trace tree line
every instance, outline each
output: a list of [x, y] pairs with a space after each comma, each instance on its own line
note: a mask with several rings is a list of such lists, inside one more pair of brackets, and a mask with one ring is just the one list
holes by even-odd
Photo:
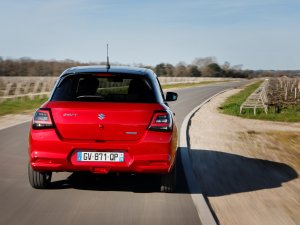
[[201, 58], [195, 58], [191, 64], [187, 64], [184, 62], [180, 62], [174, 66], [171, 64], [161, 63], [155, 66], [153, 69], [159, 76], [178, 77], [186, 76], [187, 77], [242, 77], [247, 77], [248, 72], [243, 71], [241, 65], [234, 66], [230, 66], [229, 62], [225, 62], [223, 65], [219, 65], [214, 57], [205, 57]]
[[[242, 65], [231, 66], [229, 62], [226, 62], [222, 65], [218, 64], [215, 57], [199, 57], [194, 59], [192, 63], [188, 64], [184, 62], [180, 62], [175, 65], [168, 63], [161, 63], [154, 66], [149, 66], [141, 64], [135, 64], [134, 66], [149, 68], [153, 70], [158, 76], [177, 77], [222, 77], [245, 78], [273, 75], [277, 71], [264, 71], [242, 70]], [[76, 66], [94, 65], [96, 64], [105, 66], [106, 62], [94, 63], [95, 62], [88, 63], [84, 63], [68, 59], [59, 61], [55, 60], [35, 60], [27, 57], [23, 57], [18, 59], [4, 59], [0, 56], [0, 76], [59, 76], [65, 69]], [[112, 65], [123, 65], [118, 63], [112, 63]]]

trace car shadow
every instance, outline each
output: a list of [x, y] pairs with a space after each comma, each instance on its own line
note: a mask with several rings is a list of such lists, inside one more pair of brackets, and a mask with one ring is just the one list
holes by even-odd
[[[119, 173], [121, 174], [111, 173], [103, 175], [95, 174], [88, 172], [73, 172], [65, 179], [53, 181], [49, 186], [48, 189], [76, 189], [81, 190], [104, 191], [119, 191], [126, 192], [145, 193], [160, 192], [160, 186], [161, 176], [156, 174], [139, 174]], [[177, 154], [177, 179], [178, 183], [176, 193], [189, 193], [182, 165], [181, 154]], [[177, 149], [180, 151], [180, 148]]]
[[141, 193], [154, 192], [159, 191], [160, 188], [159, 183], [159, 176], [150, 174], [140, 175], [142, 174], [128, 174], [124, 173], [118, 174], [114, 173], [103, 175], [95, 174], [88, 172], [74, 172], [64, 180], [55, 181], [50, 184], [49, 189], [77, 189], [81, 190], [104, 191], [112, 191], [135, 192]]
[[192, 164], [192, 168], [196, 178], [200, 183], [201, 190], [197, 190], [208, 197], [215, 196], [222, 196], [237, 193], [254, 191], [258, 190], [274, 188], [282, 186], [282, 184], [297, 178], [298, 174], [293, 168], [286, 164], [267, 160], [246, 157], [239, 155], [217, 151], [208, 150], [190, 149], [189, 154]]
[[[221, 196], [237, 193], [280, 187], [284, 183], [297, 178], [298, 174], [293, 168], [286, 164], [267, 160], [246, 157], [234, 154], [219, 151], [205, 150], [182, 148], [178, 148], [177, 163], [177, 194], [200, 193], [206, 197]], [[160, 192], [160, 176], [151, 174], [133, 174], [121, 173], [118, 175], [114, 173], [103, 175], [94, 174], [87, 172], [76, 172], [69, 175], [66, 179], [55, 181], [50, 184], [49, 189], [71, 189], [101, 191], [115, 191], [145, 193]], [[190, 186], [187, 185], [187, 180], [193, 177], [189, 182]], [[189, 155], [188, 159], [183, 157], [184, 154]]]

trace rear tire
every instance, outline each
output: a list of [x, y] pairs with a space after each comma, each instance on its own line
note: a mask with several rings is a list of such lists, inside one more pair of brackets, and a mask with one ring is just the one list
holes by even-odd
[[161, 192], [171, 193], [176, 191], [177, 181], [177, 167], [175, 162], [172, 169], [168, 174], [163, 174], [161, 178]]
[[32, 187], [38, 189], [44, 189], [48, 187], [51, 181], [52, 176], [52, 172], [41, 172], [33, 170], [29, 162], [28, 167], [28, 173], [29, 181]]

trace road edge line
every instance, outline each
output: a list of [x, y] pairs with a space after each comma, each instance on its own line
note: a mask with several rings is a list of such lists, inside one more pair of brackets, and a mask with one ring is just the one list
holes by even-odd
[[202, 193], [195, 193], [200, 190], [201, 190], [201, 186], [199, 181], [196, 178], [192, 168], [191, 161], [189, 154], [189, 149], [190, 151], [189, 144], [187, 138], [191, 120], [197, 111], [199, 110], [212, 99], [217, 96], [223, 93], [232, 89], [230, 88], [219, 92], [207, 99], [199, 105], [192, 110], [184, 119], [181, 127], [180, 134], [180, 150], [184, 173], [186, 177], [188, 188], [191, 193], [191, 197], [196, 208], [200, 220], [203, 225], [216, 225], [218, 224], [214, 216], [214, 212], [212, 210], [208, 205], [207, 199], [203, 195]]
[[3, 130], [13, 127], [19, 125], [26, 123], [31, 121], [33, 119], [28, 119], [26, 120], [20, 121], [12, 124], [6, 125], [2, 127], [0, 127], [0, 131]]

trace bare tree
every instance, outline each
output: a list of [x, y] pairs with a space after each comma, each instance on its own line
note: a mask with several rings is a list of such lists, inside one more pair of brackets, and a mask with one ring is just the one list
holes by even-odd
[[199, 69], [200, 67], [200, 69], [205, 67], [212, 63], [217, 63], [217, 61], [215, 57], [198, 57], [194, 59], [192, 63], [192, 65], [196, 65]]

